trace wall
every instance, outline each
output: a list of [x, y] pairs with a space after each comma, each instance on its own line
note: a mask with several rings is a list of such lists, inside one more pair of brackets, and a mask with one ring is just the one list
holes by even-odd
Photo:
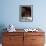
[[[34, 27], [39, 27], [44, 29], [45, 32], [46, 24], [46, 20], [45, 22], [46, 18], [46, 7], [45, 3], [46, 5], [46, 0], [0, 0], [0, 5], [1, 3], [0, 8], [1, 8], [0, 11], [1, 12], [0, 17], [0, 26], [2, 24], [6, 26], [10, 24], [16, 25], [14, 26], [17, 28], [28, 28], [31, 27], [29, 28]], [[23, 4], [28, 5], [33, 5], [33, 21], [31, 22], [19, 22], [19, 6], [21, 5], [25, 5]]]

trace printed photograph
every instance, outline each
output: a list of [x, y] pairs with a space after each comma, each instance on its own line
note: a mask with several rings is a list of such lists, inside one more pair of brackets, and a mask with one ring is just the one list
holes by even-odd
[[25, 22], [31, 22], [32, 20], [32, 16], [33, 18], [32, 13], [32, 5], [20, 5], [20, 21]]

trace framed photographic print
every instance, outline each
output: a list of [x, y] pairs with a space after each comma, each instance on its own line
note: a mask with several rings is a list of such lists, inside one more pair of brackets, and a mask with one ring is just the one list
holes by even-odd
[[33, 11], [33, 6], [31, 5], [20, 5], [19, 14], [20, 12], [19, 20], [22, 22], [31, 22], [33, 19], [33, 13], [32, 15]]

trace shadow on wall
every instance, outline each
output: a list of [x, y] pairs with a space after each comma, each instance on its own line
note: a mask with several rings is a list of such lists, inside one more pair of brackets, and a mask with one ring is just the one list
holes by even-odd
[[[0, 43], [2, 43], [2, 38], [3, 34], [1, 33], [6, 32], [6, 29], [5, 28], [7, 27], [3, 24], [0, 24]], [[4, 29], [5, 29], [5, 30], [4, 30]]]

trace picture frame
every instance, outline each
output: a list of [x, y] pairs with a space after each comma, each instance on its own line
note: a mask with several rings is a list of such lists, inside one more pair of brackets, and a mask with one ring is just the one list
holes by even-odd
[[19, 14], [19, 21], [22, 22], [32, 22], [33, 20], [33, 5], [20, 5]]

